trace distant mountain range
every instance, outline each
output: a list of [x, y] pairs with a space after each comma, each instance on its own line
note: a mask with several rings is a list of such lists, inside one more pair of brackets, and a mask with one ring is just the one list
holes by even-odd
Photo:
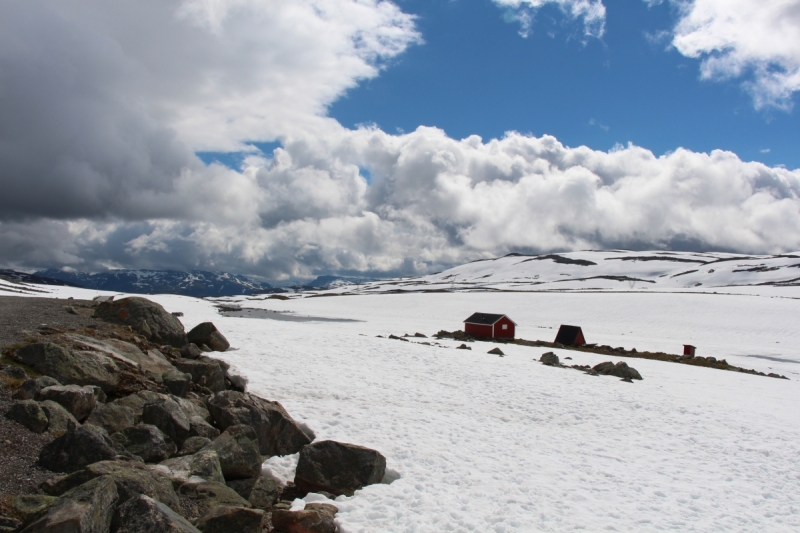
[[[140, 294], [178, 294], [197, 297], [211, 297], [258, 294], [284, 291], [274, 288], [268, 283], [245, 276], [221, 272], [196, 271], [188, 272], [165, 270], [117, 270], [101, 273], [68, 272], [52, 269], [35, 272], [32, 276], [41, 279], [59, 280], [71, 285], [90, 289]], [[27, 280], [32, 283], [41, 283], [33, 280]]]
[[64, 280], [40, 276], [36, 274], [32, 274], [6, 269], [0, 269], [0, 278], [5, 278], [11, 281], [44, 285], [81, 287], [81, 286]]

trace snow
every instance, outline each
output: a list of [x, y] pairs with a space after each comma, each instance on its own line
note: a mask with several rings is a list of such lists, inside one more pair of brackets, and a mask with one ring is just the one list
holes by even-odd
[[[795, 467], [800, 447], [800, 354], [796, 322], [800, 311], [798, 287], [749, 286], [710, 290], [681, 287], [587, 292], [474, 292], [383, 294], [282, 300], [233, 297], [224, 301], [294, 315], [355, 320], [349, 322], [277, 320], [220, 316], [211, 301], [168, 295], [150, 296], [171, 311], [182, 311], [186, 328], [211, 319], [237, 349], [219, 355], [249, 378], [251, 391], [282, 403], [296, 419], [312, 428], [319, 439], [335, 439], [381, 450], [397, 480], [360, 489], [353, 497], [337, 497], [338, 519], [342, 533], [368, 532], [691, 531], [800, 531], [800, 471]], [[677, 353], [685, 342], [698, 346], [698, 355], [726, 358], [730, 363], [790, 377], [783, 380], [649, 360], [626, 359], [645, 379], [630, 385], [610, 376], [588, 376], [576, 370], [546, 367], [535, 361], [546, 349], [502, 344], [505, 358], [486, 354], [494, 343], [471, 343], [472, 351], [452, 349], [459, 343], [441, 340], [441, 347], [421, 345], [434, 339], [389, 340], [386, 335], [459, 329], [462, 320], [475, 311], [506, 313], [518, 324], [518, 338], [552, 340], [560, 323], [581, 325], [589, 342]], [[555, 349], [564, 363], [592, 364], [621, 358]], [[264, 467], [289, 480], [297, 456], [269, 459]], [[30, 296], [91, 297], [98, 292], [64, 287], [46, 287], [47, 293]], [[627, 275], [632, 262], [607, 261]], [[557, 263], [558, 268], [589, 268]], [[652, 261], [635, 267], [653, 269]], [[751, 277], [772, 272], [750, 272]]]

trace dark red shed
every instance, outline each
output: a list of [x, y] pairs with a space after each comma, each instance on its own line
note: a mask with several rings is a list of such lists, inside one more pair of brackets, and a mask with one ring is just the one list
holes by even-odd
[[567, 325], [561, 325], [557, 334], [555, 341], [555, 343], [559, 343], [566, 346], [581, 346], [587, 344], [581, 328], [577, 326]]
[[684, 350], [683, 355], [685, 356], [694, 357], [696, 352], [696, 346], [686, 344], [682, 346], [684, 346]]
[[466, 334], [478, 337], [501, 338], [514, 338], [516, 323], [504, 314], [475, 313], [464, 321]]

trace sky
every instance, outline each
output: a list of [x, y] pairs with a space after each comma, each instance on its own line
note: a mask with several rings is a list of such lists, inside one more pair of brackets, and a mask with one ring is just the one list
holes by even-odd
[[223, 270], [277, 280], [310, 278], [323, 274], [387, 276], [423, 274], [467, 261], [506, 254], [613, 248], [699, 250], [766, 254], [800, 250], [800, 123], [796, 117], [800, 79], [800, 0], [265, 0], [123, 0], [101, 3], [82, 0], [8, 0], [0, 6], [0, 264], [19, 269], [64, 268], [86, 271], [127, 268]]

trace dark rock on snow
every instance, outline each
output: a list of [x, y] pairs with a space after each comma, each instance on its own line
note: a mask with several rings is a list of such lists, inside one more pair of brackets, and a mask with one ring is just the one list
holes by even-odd
[[199, 346], [205, 344], [212, 350], [221, 352], [226, 350], [231, 346], [226, 338], [220, 333], [212, 322], [205, 322], [196, 326], [187, 334], [188, 342], [193, 343]]
[[280, 495], [281, 489], [280, 483], [267, 473], [262, 472], [257, 476], [250, 478], [241, 479], [226, 481], [226, 485], [234, 490], [243, 498], [249, 501], [253, 508], [264, 509], [270, 509], [277, 502]]
[[604, 375], [610, 375], [622, 378], [641, 380], [643, 379], [637, 370], [627, 365], [627, 363], [621, 361], [615, 364], [611, 362], [607, 362], [601, 363], [593, 367], [593, 370], [599, 374]]
[[217, 360], [206, 358], [202, 358], [197, 360], [189, 360], [185, 359], [176, 361], [175, 366], [180, 372], [191, 374], [192, 381], [207, 388], [213, 392], [217, 392], [225, 390], [225, 372]]
[[301, 450], [294, 481], [297, 487], [310, 492], [324, 491], [337, 495], [351, 495], [358, 489], [381, 481], [385, 473], [386, 462], [384, 456], [374, 450], [355, 445], [331, 441], [322, 441], [306, 446]]
[[220, 506], [212, 509], [197, 520], [196, 524], [198, 529], [204, 533], [261, 533], [264, 523], [265, 512], [261, 510], [242, 507], [224, 506]]
[[226, 480], [248, 478], [258, 475], [261, 471], [262, 458], [259, 452], [257, 436], [252, 427], [247, 425], [237, 425], [229, 427], [213, 442], [206, 446], [205, 450], [215, 451], [218, 455], [223, 475]]
[[496, 347], [486, 353], [490, 354], [502, 356], [504, 356], [505, 355], [499, 347]]
[[145, 495], [140, 495], [129, 500], [124, 504], [118, 507], [114, 519], [115, 533], [200, 533], [198, 529], [187, 520], [162, 503]]
[[180, 348], [180, 353], [181, 357], [188, 359], [196, 359], [203, 355], [203, 352], [199, 349], [197, 345], [193, 343], [189, 343]]
[[[272, 514], [272, 523], [276, 533], [335, 533], [337, 530], [334, 520], [335, 511], [322, 508], [319, 506], [313, 507], [312, 504], [307, 504], [305, 509], [301, 511], [279, 510], [274, 510]], [[326, 507], [336, 508], [331, 505], [326, 505]]]
[[100, 303], [95, 310], [94, 316], [108, 322], [130, 326], [135, 331], [143, 335], [150, 341], [164, 343], [179, 348], [186, 344], [186, 334], [182, 323], [175, 317], [166, 311], [161, 305], [141, 297], [129, 297], [124, 299]]
[[551, 352], [543, 353], [539, 360], [545, 365], [548, 366], [559, 366], [560, 362], [558, 357], [555, 353]]

